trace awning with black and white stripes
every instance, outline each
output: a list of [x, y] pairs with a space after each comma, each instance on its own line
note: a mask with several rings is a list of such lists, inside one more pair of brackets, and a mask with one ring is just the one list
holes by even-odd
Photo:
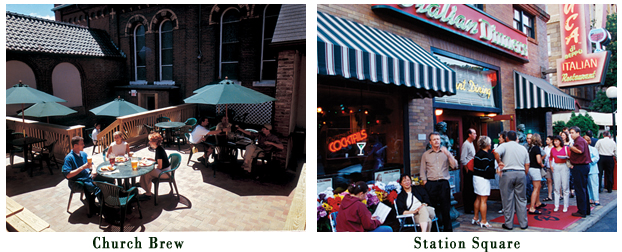
[[563, 92], [543, 79], [534, 77], [529, 75], [514, 71], [514, 80], [515, 86], [514, 90], [515, 94], [515, 109], [550, 108], [564, 110], [575, 110], [575, 100], [569, 95]]
[[402, 86], [412, 87], [426, 91], [431, 97], [455, 94], [456, 73], [446, 65], [433, 56], [410, 39], [324, 13], [318, 11], [317, 25], [318, 57], [318, 65], [317, 74], [322, 75], [339, 76]]

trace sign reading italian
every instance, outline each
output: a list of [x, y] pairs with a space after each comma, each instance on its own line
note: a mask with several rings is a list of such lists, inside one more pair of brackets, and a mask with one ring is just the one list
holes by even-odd
[[448, 31], [458, 34], [489, 47], [517, 58], [528, 63], [528, 51], [527, 36], [523, 33], [482, 13], [471, 7], [466, 5], [438, 4], [373, 4], [371, 9], [388, 9], [427, 23]]
[[561, 44], [562, 57], [557, 60], [557, 79], [559, 88], [568, 88], [586, 85], [603, 84], [605, 77], [604, 72], [607, 68], [611, 52], [603, 51], [596, 53], [588, 53], [588, 46], [590, 46], [587, 35], [588, 33], [586, 23], [585, 6], [581, 4], [560, 4], [560, 22]]

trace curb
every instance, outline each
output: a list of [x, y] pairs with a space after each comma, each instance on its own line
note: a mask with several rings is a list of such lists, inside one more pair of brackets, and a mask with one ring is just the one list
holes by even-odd
[[585, 220], [573, 228], [567, 231], [570, 232], [583, 232], [600, 220], [613, 209], [617, 206], [617, 200], [614, 200], [605, 206], [599, 211], [595, 214], [591, 214], [590, 217], [586, 217]]

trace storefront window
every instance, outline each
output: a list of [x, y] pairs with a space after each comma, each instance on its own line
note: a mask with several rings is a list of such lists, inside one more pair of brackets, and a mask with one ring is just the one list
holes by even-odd
[[452, 105], [466, 105], [476, 107], [482, 107], [485, 111], [486, 108], [495, 109], [500, 108], [496, 98], [499, 94], [498, 86], [498, 71], [487, 67], [463, 61], [437, 54], [434, 54], [438, 59], [448, 65], [451, 69], [455, 71], [457, 80], [456, 87], [456, 95], [450, 96], [444, 96], [439, 98], [435, 98], [435, 103], [443, 103]]
[[318, 176], [325, 175], [341, 175], [361, 173], [365, 180], [372, 179], [373, 172], [393, 168], [402, 168], [404, 151], [403, 124], [403, 109], [400, 101], [399, 94], [393, 94], [341, 87], [318, 85], [318, 106], [317, 110], [318, 130]]

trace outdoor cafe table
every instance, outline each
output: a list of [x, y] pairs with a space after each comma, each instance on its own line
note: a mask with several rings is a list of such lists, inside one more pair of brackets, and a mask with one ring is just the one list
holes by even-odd
[[[131, 166], [131, 160], [126, 161], [121, 163], [115, 162], [115, 171], [101, 171], [102, 167], [110, 165], [109, 161], [102, 163], [97, 166], [97, 174], [106, 178], [116, 179], [118, 185], [122, 185], [126, 190], [135, 184], [135, 178], [141, 176], [150, 172], [155, 168], [155, 161], [149, 166], [144, 166], [138, 165], [137, 170], [133, 170]], [[131, 184], [129, 181], [131, 178]], [[139, 156], [139, 160], [141, 159]]]
[[167, 145], [170, 145], [172, 138], [172, 131], [173, 129], [177, 129], [185, 126], [186, 124], [183, 122], [161, 122], [155, 124], [155, 127], [161, 128], [166, 130]]
[[[237, 151], [231, 155], [222, 155], [225, 157], [219, 157], [218, 162], [233, 163], [237, 160], [237, 156], [238, 150], [243, 151], [246, 147], [252, 143], [251, 139], [244, 137], [236, 137], [232, 139], [228, 139], [225, 141], [218, 142], [215, 137], [208, 137], [204, 142], [214, 147], [219, 147], [224, 148], [223, 152], [227, 152], [228, 149], [234, 149]], [[214, 168], [214, 177], [216, 173], [216, 171]], [[223, 138], [225, 136], [219, 136]], [[234, 140], [236, 142], [230, 142]]]
[[[24, 168], [27, 169], [29, 168], [28, 155], [32, 149], [32, 145], [39, 143], [45, 142], [48, 140], [32, 137], [23, 137], [25, 138], [20, 138], [12, 140], [12, 145], [17, 146], [22, 146], [24, 154]], [[33, 165], [30, 165], [30, 177], [34, 176], [33, 175]], [[50, 172], [52, 173], [52, 171], [50, 168]]]

